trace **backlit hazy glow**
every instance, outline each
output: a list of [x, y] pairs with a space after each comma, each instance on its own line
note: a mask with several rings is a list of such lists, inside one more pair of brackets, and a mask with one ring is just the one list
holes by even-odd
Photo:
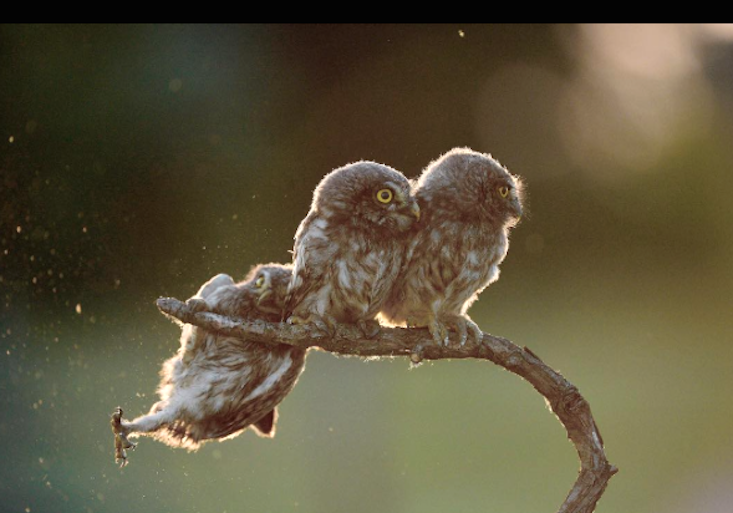
[[679, 25], [635, 24], [602, 24], [581, 26], [580, 31], [582, 62], [595, 73], [607, 66], [610, 72], [660, 79], [678, 77], [696, 70], [699, 66], [696, 49], [691, 43], [696, 36], [689, 26]]
[[702, 50], [704, 45], [715, 43], [719, 40], [702, 36], [701, 27], [684, 25], [585, 25], [580, 28], [576, 39], [569, 47], [578, 54], [580, 66], [576, 75], [568, 82], [559, 106], [558, 119], [568, 156], [584, 170], [604, 180], [623, 178], [625, 172], [649, 169], [657, 163], [659, 156], [673, 144], [685, 138], [703, 136], [709, 128], [712, 118], [712, 98], [707, 81], [703, 73]]

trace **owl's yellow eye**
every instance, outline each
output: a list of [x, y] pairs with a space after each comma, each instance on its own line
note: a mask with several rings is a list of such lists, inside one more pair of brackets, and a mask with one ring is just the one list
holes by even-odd
[[500, 194], [502, 198], [506, 198], [508, 196], [509, 192], [509, 187], [507, 186], [501, 186], [498, 188], [499, 194]]
[[265, 277], [261, 275], [260, 275], [255, 282], [255, 287], [260, 288], [261, 288], [264, 286], [265, 282]]
[[381, 203], [386, 204], [392, 201], [393, 197], [393, 192], [389, 189], [382, 189], [377, 192], [376, 196], [377, 200]]

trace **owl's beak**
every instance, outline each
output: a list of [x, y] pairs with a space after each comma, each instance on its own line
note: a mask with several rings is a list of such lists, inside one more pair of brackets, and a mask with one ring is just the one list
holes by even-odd
[[415, 218], [418, 222], [420, 220], [420, 216], [421, 214], [419, 206], [417, 202], [413, 200], [410, 205], [410, 212]]
[[523, 209], [519, 201], [514, 201], [513, 203], [514, 209], [516, 216], [517, 219], [521, 219], [523, 215], [524, 214]]
[[259, 307], [265, 299], [272, 295], [272, 289], [268, 288], [263, 291], [262, 292], [257, 300], [257, 303]]

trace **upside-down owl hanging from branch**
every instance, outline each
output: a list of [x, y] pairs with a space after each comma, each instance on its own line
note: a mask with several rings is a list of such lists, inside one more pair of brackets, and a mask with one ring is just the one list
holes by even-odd
[[[163, 364], [159, 389], [160, 401], [153, 405], [149, 413], [130, 421], [122, 420], [120, 410], [113, 417], [112, 425], [116, 435], [117, 456], [124, 461], [124, 448], [135, 447], [126, 437], [144, 435], [153, 437], [171, 446], [195, 450], [205, 441], [232, 438], [250, 426], [261, 436], [272, 437], [275, 433], [278, 405], [293, 388], [305, 365], [306, 350], [288, 345], [270, 346], [221, 335], [187, 324], [182, 326], [181, 346], [177, 354]], [[292, 265], [268, 264], [256, 266], [242, 283], [236, 283], [228, 275], [220, 274], [208, 281], [188, 302], [198, 309], [242, 319], [261, 319], [272, 322], [280, 321], [292, 270]]]

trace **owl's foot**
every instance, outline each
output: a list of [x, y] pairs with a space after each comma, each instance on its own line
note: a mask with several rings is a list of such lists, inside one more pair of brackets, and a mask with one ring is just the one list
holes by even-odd
[[365, 337], [370, 340], [376, 337], [380, 333], [381, 329], [381, 324], [377, 320], [373, 319], [367, 320], [361, 320], [357, 321], [357, 325]]
[[473, 343], [478, 343], [482, 339], [483, 333], [479, 326], [467, 316], [455, 315], [444, 315], [438, 320], [434, 320], [429, 327], [430, 331], [437, 343], [448, 346], [449, 344], [448, 328], [458, 333], [458, 342], [461, 347], [465, 345], [470, 338]]
[[334, 319], [328, 316], [321, 316], [314, 314], [312, 314], [307, 317], [302, 317], [297, 315], [293, 315], [288, 318], [287, 323], [293, 325], [305, 325], [313, 327], [324, 335], [330, 338], [333, 338], [336, 332], [336, 323]]
[[481, 341], [483, 334], [479, 326], [467, 316], [455, 316], [449, 323], [459, 334], [459, 342], [460, 346], [464, 346], [469, 339], [470, 338], [473, 343], [478, 343]]
[[432, 336], [434, 341], [437, 345], [441, 345], [446, 346], [449, 344], [449, 334], [446, 325], [434, 318], [428, 325], [428, 329]]
[[121, 468], [127, 465], [127, 449], [135, 449], [136, 444], [128, 440], [127, 435], [129, 434], [129, 430], [123, 425], [121, 417], [123, 412], [119, 406], [111, 415], [110, 425], [114, 435], [115, 458], [115, 462], [119, 464]]

